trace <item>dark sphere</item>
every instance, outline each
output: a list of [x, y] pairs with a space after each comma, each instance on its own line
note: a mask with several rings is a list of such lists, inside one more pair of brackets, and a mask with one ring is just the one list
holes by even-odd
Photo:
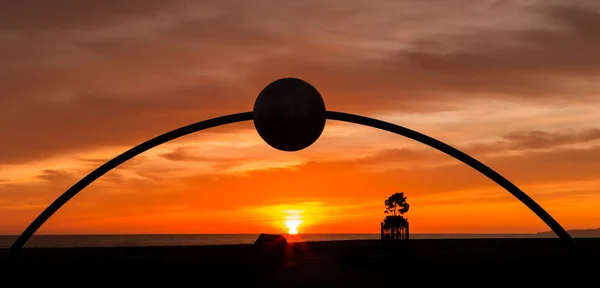
[[312, 145], [321, 135], [326, 123], [326, 110], [324, 102], [319, 92], [310, 84], [300, 79], [294, 78], [284, 78], [275, 81], [266, 86], [257, 97], [253, 111], [254, 125], [258, 133], [264, 141], [274, 148], [283, 151], [299, 151]]

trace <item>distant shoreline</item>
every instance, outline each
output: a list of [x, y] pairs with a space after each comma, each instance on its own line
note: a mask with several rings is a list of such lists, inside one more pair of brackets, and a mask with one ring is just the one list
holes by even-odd
[[[97, 247], [154, 247], [177, 246], [202, 246], [252, 244], [260, 234], [256, 234], [81, 234], [59, 235], [35, 235], [25, 244], [25, 248], [74, 248]], [[427, 234], [415, 233], [410, 235], [410, 239], [414, 240], [471, 239], [527, 239], [558, 238], [553, 232], [532, 234], [443, 234]], [[314, 234], [284, 235], [289, 243], [302, 242], [323, 242], [357, 240], [380, 240], [380, 233], [371, 233], [369, 234]], [[18, 236], [14, 235], [1, 235], [0, 240], [0, 249], [10, 247]], [[571, 233], [576, 238], [600, 238], [600, 233]]]

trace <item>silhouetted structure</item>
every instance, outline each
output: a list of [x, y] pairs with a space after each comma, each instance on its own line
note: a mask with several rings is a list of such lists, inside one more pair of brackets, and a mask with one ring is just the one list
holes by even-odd
[[300, 79], [292, 78], [283, 78], [275, 81], [262, 91], [255, 104], [254, 111], [228, 115], [197, 122], [165, 133], [148, 140], [126, 151], [105, 163], [81, 179], [61, 195], [36, 217], [14, 242], [0, 260], [0, 265], [8, 264], [9, 262], [37, 230], [59, 209], [83, 189], [103, 175], [132, 158], [159, 145], [189, 134], [210, 128], [245, 121], [253, 120], [258, 133], [270, 146], [283, 151], [298, 151], [311, 145], [320, 136], [324, 126], [323, 119], [340, 121], [373, 127], [412, 139], [445, 153], [466, 164], [489, 178], [505, 189], [529, 208], [579, 255], [585, 255], [584, 251], [564, 228], [536, 202], [518, 187], [489, 167], [461, 151], [438, 140], [413, 130], [387, 122], [363, 116], [340, 112], [324, 110], [324, 103], [321, 96], [313, 86]]
[[403, 192], [397, 192], [392, 195], [384, 202], [386, 207], [384, 212], [389, 215], [381, 222], [381, 240], [409, 240], [409, 222], [403, 215], [408, 212], [410, 205], [406, 201], [407, 197], [405, 197]]

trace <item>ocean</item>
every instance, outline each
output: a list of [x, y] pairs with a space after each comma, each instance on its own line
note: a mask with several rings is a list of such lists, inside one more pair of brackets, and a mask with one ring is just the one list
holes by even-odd
[[[252, 244], [260, 234], [170, 234], [148, 235], [122, 235], [34, 235], [25, 245], [25, 247], [50, 248], [89, 247], [133, 247], [156, 246], [187, 246], [210, 245], [247, 244]], [[551, 235], [543, 236], [538, 234], [411, 234], [411, 239], [482, 239], [505, 238], [545, 238], [554, 237]], [[297, 235], [285, 235], [289, 242], [312, 241], [362, 240], [375, 240], [380, 239], [380, 234], [301, 234]], [[0, 235], [0, 248], [9, 248], [18, 236], [10, 235]]]

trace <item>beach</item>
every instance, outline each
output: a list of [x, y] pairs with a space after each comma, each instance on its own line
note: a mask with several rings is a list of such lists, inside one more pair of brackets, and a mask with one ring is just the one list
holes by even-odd
[[32, 281], [58, 282], [64, 284], [82, 279], [98, 279], [95, 281], [134, 281], [138, 282], [171, 281], [197, 281], [200, 287], [219, 287], [228, 283], [255, 286], [283, 285], [287, 287], [320, 286], [336, 287], [352, 285], [371, 287], [393, 283], [437, 283], [441, 282], [474, 283], [488, 283], [525, 281], [529, 283], [583, 283], [572, 287], [597, 287], [600, 255], [600, 238], [577, 239], [590, 258], [578, 259], [560, 239], [456, 239], [410, 240], [394, 245], [387, 245], [377, 240], [361, 240], [288, 243], [282, 263], [263, 261], [251, 245], [132, 247], [60, 248], [24, 248], [16, 257], [6, 272], [7, 279], [25, 279]]

